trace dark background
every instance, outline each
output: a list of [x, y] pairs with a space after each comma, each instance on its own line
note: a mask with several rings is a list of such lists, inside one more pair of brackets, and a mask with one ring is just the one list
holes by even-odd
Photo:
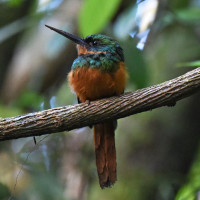
[[[84, 37], [90, 34], [99, 33], [108, 35], [118, 40], [124, 50], [126, 62], [130, 76], [127, 91], [132, 91], [174, 78], [200, 65], [200, 2], [196, 0], [160, 0], [158, 5], [157, 0], [136, 1], [104, 0], [100, 1], [96, 0], [42, 0], [38, 1], [18, 0], [6, 0], [0, 2], [0, 117], [3, 118], [55, 107], [67, 105], [76, 103], [75, 97], [70, 90], [66, 77], [76, 56], [76, 48], [72, 42], [48, 29], [43, 25], [47, 24]], [[200, 92], [179, 102], [174, 107], [165, 107], [118, 120], [118, 127], [116, 133], [116, 140], [118, 171], [118, 181], [112, 188], [101, 190], [98, 184], [96, 169], [92, 135], [92, 131], [88, 128], [38, 137], [36, 146], [31, 138], [26, 138], [0, 143], [0, 199], [34, 200], [75, 199], [105, 199], [168, 200], [172, 199], [181, 200], [188, 200], [198, 198], [200, 187], [200, 152], [199, 148], [200, 130]]]

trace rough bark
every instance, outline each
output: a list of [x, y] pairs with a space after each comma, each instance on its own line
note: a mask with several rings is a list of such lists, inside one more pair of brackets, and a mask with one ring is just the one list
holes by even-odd
[[2, 119], [0, 122], [0, 141], [24, 137], [35, 136], [63, 131], [68, 131], [73, 129], [91, 125], [111, 119], [117, 119], [138, 113], [164, 106], [173, 106], [179, 100], [191, 95], [200, 89], [200, 67], [183, 75], [171, 80], [133, 92], [129, 92], [122, 95], [96, 101], [90, 102], [90, 106], [86, 103], [55, 108], [42, 111], [14, 117]]

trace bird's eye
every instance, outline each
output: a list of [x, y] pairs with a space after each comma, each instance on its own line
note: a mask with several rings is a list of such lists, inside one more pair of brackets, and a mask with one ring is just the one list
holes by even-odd
[[88, 45], [93, 46], [97, 45], [97, 41], [95, 40], [93, 40], [88, 43], [90, 44]]
[[93, 45], [96, 45], [97, 43], [97, 41], [95, 39], [93, 42]]

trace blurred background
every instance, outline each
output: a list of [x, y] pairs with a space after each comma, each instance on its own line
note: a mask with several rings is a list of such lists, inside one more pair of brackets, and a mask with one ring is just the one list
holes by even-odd
[[[194, 0], [140, 0], [136, 1], [128, 0], [124, 1], [120, 0], [31, 0], [0, 0], [0, 118], [9, 117], [55, 107], [68, 105], [77, 103], [75, 96], [70, 90], [66, 77], [76, 56], [76, 48], [72, 42], [48, 29], [43, 25], [47, 24], [84, 37], [91, 34], [100, 33], [108, 35], [118, 40], [124, 50], [126, 63], [130, 76], [127, 91], [132, 91], [174, 78], [200, 65], [200, 0]], [[92, 135], [92, 129], [86, 128], [71, 131], [36, 137], [37, 142], [35, 146], [33, 137], [1, 142], [0, 149], [0, 199], [31, 200], [44, 200], [67, 199], [71, 200], [104, 199], [169, 200], [173, 199], [180, 200], [200, 199], [200, 105], [200, 92], [179, 102], [174, 107], [164, 107], [118, 120], [118, 127], [116, 133], [116, 140], [118, 171], [118, 180], [112, 188], [102, 190], [99, 186], [96, 169]]]

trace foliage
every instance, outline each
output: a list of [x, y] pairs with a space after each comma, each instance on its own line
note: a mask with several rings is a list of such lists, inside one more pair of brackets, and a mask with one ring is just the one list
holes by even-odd
[[200, 67], [200, 62], [198, 59], [197, 61], [190, 62], [180, 63], [176, 65], [179, 67]]
[[[70, 0], [65, 1], [61, 0], [33, 1], [21, 0], [0, 1], [0, 12], [2, 16], [0, 20], [0, 98], [0, 118], [9, 117], [52, 107], [63, 106], [68, 104], [77, 103], [66, 81], [66, 75], [69, 71], [73, 61], [77, 55], [74, 44], [63, 38], [62, 45], [58, 45], [61, 36], [54, 33], [44, 27], [44, 23], [73, 33], [78, 32], [82, 36], [98, 33], [109, 35], [119, 41], [124, 50], [126, 63], [129, 73], [129, 83], [126, 90], [133, 90], [171, 79], [194, 67], [200, 67], [200, 51], [199, 38], [200, 8], [197, 0], [188, 0], [160, 1], [155, 21], [148, 23], [149, 16], [156, 8], [148, 10], [152, 4], [147, 6], [140, 18], [136, 16], [140, 4], [149, 1], [135, 1], [105, 0], [101, 1], [93, 0], [78, 1]], [[200, 187], [199, 168], [200, 152], [197, 148], [200, 140], [199, 131], [199, 94], [182, 101], [172, 108], [167, 107], [119, 120], [116, 132], [116, 140], [118, 171], [118, 181], [111, 189], [101, 190], [98, 185], [92, 139], [92, 130], [85, 128], [67, 133], [60, 133], [40, 138], [36, 136], [37, 144], [30, 138], [2, 142], [0, 146], [0, 199], [7, 199], [12, 192], [15, 199], [128, 199], [144, 200], [149, 199], [169, 200], [167, 199], [186, 200], [195, 199]], [[143, 50], [137, 48], [139, 41], [143, 38], [142, 29], [149, 30]]]
[[200, 180], [200, 147], [198, 150], [198, 153], [191, 167], [191, 169], [188, 176], [188, 180], [186, 184], [180, 189], [177, 195], [175, 200], [192, 200], [197, 199], [195, 198], [199, 196]]
[[0, 198], [1, 200], [5, 200], [9, 198], [10, 194], [10, 192], [7, 186], [1, 183], [0, 184]]
[[79, 15], [79, 27], [81, 35], [82, 35], [85, 37], [88, 35], [97, 33], [101, 31], [110, 21], [116, 12], [120, 4], [121, 0], [108, 0], [110, 1], [104, 0], [99, 1], [97, 0], [85, 0], [83, 4], [82, 8]]
[[195, 23], [199, 24], [200, 18], [200, 8], [195, 7], [193, 8], [186, 9], [182, 9], [175, 11], [175, 12], [179, 20], [180, 20], [185, 23], [189, 23], [193, 24]]

